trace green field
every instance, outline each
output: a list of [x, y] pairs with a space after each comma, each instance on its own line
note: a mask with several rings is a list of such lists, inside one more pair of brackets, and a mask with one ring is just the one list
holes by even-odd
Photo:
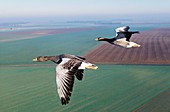
[[[32, 63], [32, 59], [39, 55], [54, 55], [64, 53], [66, 53], [78, 55], [82, 55], [91, 49], [95, 47], [101, 43], [94, 40], [97, 36], [107, 36], [109, 37], [113, 35], [113, 29], [107, 27], [102, 29], [98, 27], [96, 30], [92, 30], [70, 33], [49, 35], [36, 38], [6, 42], [0, 42], [0, 47], [0, 112], [71, 112], [114, 112], [130, 112], [136, 109], [148, 101], [156, 96], [160, 93], [170, 88], [170, 66], [141, 65], [97, 65], [100, 67], [96, 70], [86, 70], [85, 75], [83, 81], [76, 80], [74, 85], [73, 92], [69, 105], [62, 106], [59, 100], [56, 89], [55, 78], [55, 64], [49, 66], [43, 65], [39, 66], [33, 65], [38, 63]], [[44, 62], [44, 64], [52, 64], [52, 62]], [[4, 38], [1, 34], [0, 39]], [[4, 37], [8, 39], [13, 37]]]
[[81, 82], [76, 79], [73, 92], [70, 103], [68, 105], [64, 106], [61, 105], [57, 94], [55, 80], [55, 66], [47, 66], [17, 67], [1, 67], [0, 69], [1, 73], [0, 78], [0, 86], [1, 90], [0, 95], [0, 108], [1, 112], [59, 112], [61, 111], [68, 112], [72, 111], [77, 112], [87, 111], [116, 112], [129, 112], [137, 108], [149, 100], [170, 87], [170, 66], [162, 66], [126, 65], [98, 65], [99, 69], [94, 71], [92, 70], [86, 70], [84, 78]]
[[[96, 29], [92, 30], [83, 31], [77, 32], [68, 33], [60, 34], [53, 34], [44, 36], [40, 36], [37, 38], [23, 39], [14, 41], [4, 42], [0, 42], [0, 57], [1, 55], [0, 61], [0, 65], [29, 64], [33, 64], [30, 60], [36, 56], [41, 55], [54, 55], [64, 53], [79, 55], [82, 55], [98, 45], [102, 43], [95, 41], [95, 38], [98, 37], [102, 36], [111, 37], [115, 34], [114, 27], [118, 27], [116, 24], [115, 26], [103, 27], [97, 27]], [[14, 39], [20, 37], [26, 37], [30, 36], [31, 37], [36, 35], [23, 35], [21, 31], [21, 34], [5, 35], [0, 33], [0, 40], [6, 40], [14, 38]]]
[[[54, 55], [66, 53], [70, 54], [81, 55], [85, 53], [89, 50], [95, 47], [100, 44], [96, 40], [95, 42], [95, 38], [106, 32], [105, 32], [100, 29], [96, 30], [93, 30], [77, 32], [61, 34], [56, 34], [44, 36], [39, 36], [41, 37], [36, 38], [21, 40], [14, 41], [8, 42], [1, 42], [0, 45], [0, 54], [1, 58], [0, 59], [0, 63], [1, 65], [8, 64], [32, 64], [32, 58], [39, 55]], [[96, 32], [102, 32], [97, 34]], [[16, 36], [18, 35], [13, 35]]]

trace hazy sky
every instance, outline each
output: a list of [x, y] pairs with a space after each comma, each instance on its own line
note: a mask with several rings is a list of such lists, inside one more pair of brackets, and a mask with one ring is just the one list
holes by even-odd
[[98, 15], [102, 15], [131, 14], [170, 14], [170, 0], [0, 0], [0, 18], [20, 17], [24, 17], [53, 16], [73, 16]]

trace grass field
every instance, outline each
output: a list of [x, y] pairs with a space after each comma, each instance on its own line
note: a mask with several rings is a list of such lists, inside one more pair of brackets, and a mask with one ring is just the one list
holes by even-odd
[[[0, 108], [0, 112], [71, 112], [69, 111], [78, 112], [96, 111], [99, 112], [130, 112], [137, 109], [162, 92], [170, 88], [170, 66], [166, 66], [138, 65], [98, 65], [99, 67], [96, 71], [88, 70], [85, 71], [85, 75], [83, 81], [75, 81], [74, 88], [70, 103], [66, 106], [62, 106], [59, 100], [56, 89], [55, 78], [55, 65], [51, 61], [43, 64], [50, 64], [50, 66], [43, 65], [39, 66], [32, 62], [32, 59], [39, 55], [54, 55], [64, 53], [79, 55], [83, 55], [84, 54], [91, 49], [99, 45], [100, 43], [94, 40], [97, 36], [103, 36], [110, 37], [115, 34], [113, 29], [109, 27], [105, 27], [103, 28], [98, 28], [94, 30], [90, 30], [77, 32], [71, 32], [63, 34], [53, 34], [44, 36], [40, 36], [36, 38], [23, 39], [14, 41], [4, 41], [0, 43]], [[11, 35], [7, 35], [4, 38], [1, 34], [0, 39], [12, 39]], [[14, 36], [21, 36], [18, 38], [25, 36], [22, 34], [18, 34]]]
[[[62, 34], [54, 34], [45, 36], [41, 36], [38, 38], [27, 39], [15, 41], [7, 42], [2, 42], [0, 45], [0, 54], [1, 58], [0, 59], [0, 63], [1, 65], [8, 64], [32, 64], [32, 58], [39, 55], [53, 55], [66, 53], [78, 55], [81, 55], [87, 52], [87, 51], [100, 44], [101, 43], [96, 42], [94, 39], [98, 36], [102, 33], [107, 33], [99, 29], [97, 30], [92, 30], [86, 31], [74, 32]], [[95, 35], [98, 33], [95, 32], [102, 32], [97, 35]], [[81, 46], [81, 50], [80, 48]]]
[[94, 71], [90, 70], [86, 71], [83, 81], [76, 80], [73, 92], [70, 103], [68, 105], [64, 106], [61, 105], [56, 91], [55, 76], [55, 66], [49, 66], [15, 67], [1, 67], [0, 69], [1, 73], [0, 78], [0, 86], [1, 90], [0, 95], [0, 108], [1, 112], [63, 112], [75, 111], [78, 112], [86, 111], [113, 112], [130, 112], [141, 106], [143, 104], [163, 91], [170, 88], [170, 66], [146, 66], [138, 65], [140, 66], [132, 65], [98, 65], [99, 69]]
[[[1, 55], [0, 61], [0, 65], [4, 65], [25, 64], [32, 64], [31, 59], [38, 55], [54, 55], [62, 53], [66, 53], [78, 55], [82, 55], [84, 54], [101, 43], [96, 41], [95, 42], [95, 38], [101, 36], [111, 37], [116, 34], [115, 33], [114, 28], [118, 27], [118, 25], [114, 25], [116, 26], [103, 27], [99, 27], [93, 30], [88, 30], [77, 32], [70, 32], [62, 34], [53, 34], [44, 36], [40, 36], [37, 38], [31, 38], [33, 36], [33, 37], [38, 35], [36, 35], [31, 34], [33, 33], [23, 35], [22, 31], [20, 35], [17, 30], [17, 32], [12, 32], [16, 35], [12, 35], [11, 36], [10, 31], [8, 35], [3, 34], [3, 32], [1, 32], [0, 39], [5, 42], [1, 42], [0, 45], [0, 57]], [[20, 38], [18, 37], [26, 38], [28, 39], [24, 39], [13, 41], [5, 41], [9, 39], [16, 38]], [[145, 30], [150, 28], [143, 28], [137, 27], [137, 29]], [[29, 40], [28, 36], [30, 36]]]
[[170, 88], [162, 92], [155, 97], [150, 100], [140, 107], [133, 111], [134, 112], [169, 112], [170, 108]]

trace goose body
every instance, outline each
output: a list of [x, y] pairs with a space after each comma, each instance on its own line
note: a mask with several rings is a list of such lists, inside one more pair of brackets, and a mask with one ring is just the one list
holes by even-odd
[[67, 54], [60, 54], [62, 55], [52, 56], [38, 56], [38, 57], [33, 59], [34, 62], [53, 61], [52, 62], [56, 63], [56, 81], [58, 94], [61, 101], [61, 104], [64, 105], [68, 104], [70, 99], [71, 93], [73, 89], [73, 87], [75, 76], [78, 80], [82, 80], [83, 79], [83, 75], [85, 68], [91, 69], [95, 69], [99, 68], [97, 66], [86, 61], [85, 62], [85, 58], [78, 56]]
[[132, 35], [132, 34], [139, 33], [138, 31], [127, 31], [131, 28], [128, 26], [123, 26], [125, 27], [120, 27], [116, 29], [116, 36], [112, 38], [108, 38], [100, 37], [96, 38], [97, 41], [105, 41], [111, 43], [109, 44], [114, 44], [114, 45], [126, 48], [139, 47], [140, 47], [140, 45], [134, 42], [130, 41], [130, 39]]

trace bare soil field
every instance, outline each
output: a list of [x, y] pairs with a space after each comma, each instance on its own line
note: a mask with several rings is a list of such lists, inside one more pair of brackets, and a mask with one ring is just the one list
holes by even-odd
[[138, 34], [132, 36], [131, 41], [135, 42], [140, 44], [142, 46], [139, 48], [132, 48], [128, 49], [119, 47], [114, 45], [112, 45], [106, 42], [104, 42], [100, 45], [86, 53], [84, 56], [87, 60], [94, 63], [103, 64], [170, 64], [170, 28], [164, 28], [160, 29], [155, 29], [147, 31], [141, 32]]
[[149, 101], [145, 103], [145, 104], [133, 111], [134, 112], [169, 112], [170, 110], [170, 105], [169, 107], [170, 103], [170, 87], [169, 89], [161, 93]]

